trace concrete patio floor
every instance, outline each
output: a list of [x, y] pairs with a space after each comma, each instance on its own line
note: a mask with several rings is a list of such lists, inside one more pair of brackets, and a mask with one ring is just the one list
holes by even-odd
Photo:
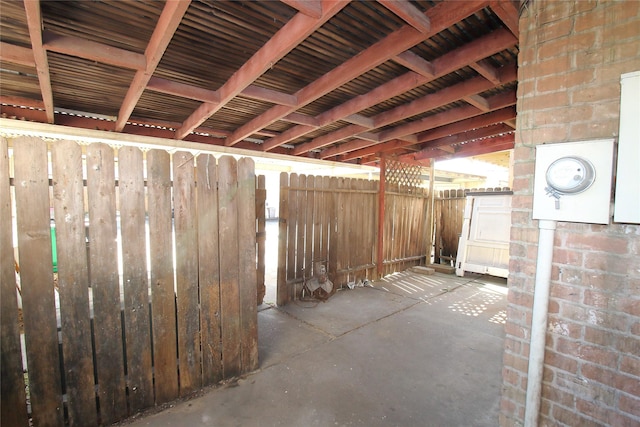
[[436, 273], [432, 277], [403, 271], [366, 286], [338, 291], [328, 302], [316, 304], [301, 302], [280, 308], [265, 304], [259, 310], [259, 347], [260, 369], [234, 382], [212, 389], [192, 399], [176, 402], [164, 411], [130, 420], [126, 424], [132, 426], [467, 426], [497, 426], [501, 381], [503, 325], [506, 316], [506, 280], [498, 278], [471, 274], [463, 278]]

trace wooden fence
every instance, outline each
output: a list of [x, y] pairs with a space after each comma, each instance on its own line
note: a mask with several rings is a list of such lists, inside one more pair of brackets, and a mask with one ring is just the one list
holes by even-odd
[[[277, 303], [283, 305], [300, 295], [303, 282], [314, 274], [313, 267], [316, 262], [324, 263], [335, 288], [349, 283], [377, 277], [377, 259], [379, 182], [358, 179], [319, 177], [282, 173], [280, 179], [278, 288]], [[423, 262], [428, 254], [428, 235], [429, 225], [428, 194], [426, 190], [401, 187], [389, 187], [385, 193], [385, 219], [383, 237], [383, 270], [385, 275]]]
[[[11, 158], [7, 140], [2, 137], [0, 168], [0, 214], [2, 350], [2, 425], [13, 426], [108, 425], [148, 407], [160, 404], [257, 368], [256, 247], [256, 191], [256, 181], [253, 160], [200, 154], [195, 158], [190, 152], [143, 151], [134, 147], [113, 148], [98, 142], [84, 147], [69, 141], [46, 142], [34, 137], [13, 138]], [[56, 238], [57, 273], [53, 272], [52, 233]], [[15, 208], [16, 243], [12, 231], [12, 202]], [[14, 263], [14, 242], [19, 260]]]

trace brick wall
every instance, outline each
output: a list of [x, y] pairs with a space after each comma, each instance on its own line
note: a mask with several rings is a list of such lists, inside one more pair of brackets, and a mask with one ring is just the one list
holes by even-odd
[[[503, 385], [500, 420], [503, 427], [523, 424], [532, 306], [537, 250], [538, 223], [532, 219], [532, 199], [535, 144], [617, 137], [619, 121], [620, 74], [640, 70], [640, 1], [562, 1], [532, 0], [523, 12], [520, 22], [520, 45], [517, 130], [515, 148], [508, 314], [504, 354]], [[555, 239], [540, 419], [541, 426], [640, 426], [640, 226], [625, 224], [595, 225], [559, 222]]]

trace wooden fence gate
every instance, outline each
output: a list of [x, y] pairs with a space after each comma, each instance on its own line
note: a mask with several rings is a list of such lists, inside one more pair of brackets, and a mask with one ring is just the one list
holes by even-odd
[[141, 410], [187, 395], [205, 386], [257, 369], [256, 246], [256, 181], [253, 161], [225, 156], [217, 160], [212, 155], [150, 150], [145, 153], [135, 146], [116, 149], [101, 143], [82, 146], [68, 140], [49, 143], [35, 137], [12, 138], [11, 157], [8, 141], [2, 137], [0, 148], [0, 219], [2, 348], [2, 425], [13, 426], [109, 425]]

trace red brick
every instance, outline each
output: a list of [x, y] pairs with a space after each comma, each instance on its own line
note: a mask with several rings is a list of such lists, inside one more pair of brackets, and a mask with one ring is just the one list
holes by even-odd
[[603, 36], [603, 45], [612, 44], [618, 44], [625, 40], [632, 38], [638, 38], [640, 32], [638, 29], [638, 21], [634, 20], [623, 22], [609, 26], [604, 27]]
[[566, 125], [553, 126], [535, 127], [529, 130], [521, 130], [523, 143], [529, 145], [534, 143], [548, 143], [563, 142], [567, 141], [568, 135], [568, 128]]
[[504, 365], [506, 366], [522, 372], [527, 372], [528, 366], [528, 358], [522, 357], [512, 354], [506, 353], [504, 356]]
[[640, 58], [634, 57], [630, 58], [622, 58], [618, 61], [610, 63], [607, 63], [597, 69], [598, 82], [619, 82], [621, 74], [629, 73], [638, 70], [640, 67]]
[[535, 119], [537, 124], [544, 125], [575, 122], [591, 120], [593, 113], [593, 106], [584, 104], [584, 105], [573, 106], [562, 108], [552, 109], [535, 112]]
[[583, 123], [574, 123], [569, 126], [569, 132], [571, 140], [582, 140], [598, 138], [606, 138], [617, 135], [618, 131], [618, 122], [611, 120], [609, 121], [595, 121]]
[[636, 417], [640, 418], [640, 399], [632, 397], [627, 395], [621, 394], [619, 402], [619, 408], [623, 411]]
[[558, 405], [553, 405], [552, 415], [555, 420], [560, 422], [568, 426], [593, 427], [603, 427], [601, 423], [596, 422], [586, 418], [578, 414], [573, 411], [568, 410]]
[[616, 347], [620, 352], [635, 355], [640, 355], [640, 341], [638, 338], [631, 336], [620, 336], [616, 342]]
[[559, 316], [554, 315], [549, 317], [548, 324], [548, 332], [555, 335], [564, 336], [568, 338], [578, 339], [582, 337], [583, 331], [584, 326], [578, 323], [570, 322], [563, 318]]
[[556, 403], [568, 408], [573, 408], [575, 405], [575, 398], [574, 394], [560, 389], [549, 384], [543, 384], [542, 391], [542, 395], [543, 399], [547, 399], [552, 402]]
[[571, 55], [564, 53], [552, 59], [543, 60], [536, 63], [527, 68], [527, 71], [535, 75], [537, 79], [545, 76], [562, 74], [571, 68]]
[[582, 32], [586, 30], [590, 30], [594, 29], [599, 30], [606, 21], [605, 9], [601, 8], [599, 10], [586, 13], [578, 15], [575, 19], [574, 31], [578, 33]]
[[610, 419], [613, 412], [612, 408], [603, 405], [601, 401], [597, 400], [590, 400], [576, 399], [576, 409], [581, 413], [601, 421], [606, 424], [610, 424]]
[[624, 275], [631, 271], [629, 267], [629, 260], [628, 260], [617, 255], [611, 255], [599, 252], [600, 253], [589, 253], [585, 254], [585, 267], [589, 269], [602, 271], [608, 273], [609, 275], [616, 274]]
[[503, 367], [502, 373], [502, 377], [505, 382], [513, 385], [518, 386], [520, 385], [522, 376], [523, 376], [523, 373], [509, 368], [510, 367]]
[[619, 254], [627, 254], [628, 239], [620, 237], [603, 234], [587, 233], [589, 234], [568, 234], [566, 241], [566, 245], [570, 248], [596, 250], [604, 252]]
[[583, 256], [582, 252], [580, 252], [569, 250], [559, 247], [555, 247], [553, 253], [553, 262], [559, 264], [577, 266], [581, 266], [583, 261]]
[[611, 295], [595, 290], [587, 289], [584, 293], [584, 304], [596, 308], [605, 309], [609, 307], [611, 298]]
[[624, 299], [617, 299], [614, 303], [615, 307], [619, 312], [624, 313], [635, 316], [640, 316], [640, 299], [635, 299], [628, 298]]
[[546, 2], [543, 7], [539, 7], [534, 13], [537, 14], [537, 20], [531, 20], [541, 27], [550, 23], [566, 19], [567, 16], [571, 16], [573, 7], [572, 2]]
[[620, 371], [628, 373], [632, 375], [640, 376], [640, 353], [635, 354], [638, 357], [622, 356], [620, 367]]
[[585, 344], [579, 346], [578, 355], [582, 360], [592, 362], [602, 366], [609, 367], [613, 369], [617, 368], [618, 357], [618, 353], [609, 348], [600, 347], [589, 345], [583, 345]]
[[631, 333], [637, 336], [640, 336], [640, 322], [635, 322], [631, 327]]
[[584, 364], [581, 369], [581, 372], [584, 377], [637, 397], [640, 397], [640, 382], [637, 377], [634, 377], [616, 373], [615, 371], [609, 370], [593, 364]]
[[632, 418], [620, 413], [615, 413], [611, 415], [611, 426], [622, 427], [638, 427], [640, 424], [640, 418]]
[[613, 347], [617, 339], [617, 335], [612, 333], [611, 331], [607, 331], [599, 328], [589, 327], [591, 326], [585, 326], [584, 337], [584, 341], [603, 346], [611, 346]]
[[545, 355], [545, 364], [551, 366], [555, 367], [562, 370], [573, 374], [577, 373], [578, 367], [578, 361], [563, 354], [557, 352], [549, 351]]
[[578, 302], [582, 301], [582, 297], [583, 293], [582, 289], [574, 286], [562, 285], [555, 285], [555, 284], [551, 286], [550, 294], [552, 298], [556, 298], [568, 301]]
[[619, 82], [611, 82], [604, 84], [600, 83], [596, 86], [592, 86], [587, 90], [579, 90], [571, 91], [570, 96], [570, 101], [572, 105], [580, 103], [588, 103], [599, 102], [618, 99], [619, 101], [620, 93], [620, 89]]
[[558, 58], [562, 61], [563, 60], [561, 55], [575, 51], [584, 51], [590, 49], [596, 42], [596, 32], [585, 32], [584, 33], [572, 35], [571, 37], [566, 37], [547, 42], [541, 45], [538, 51], [538, 58], [540, 61], [552, 58]]

